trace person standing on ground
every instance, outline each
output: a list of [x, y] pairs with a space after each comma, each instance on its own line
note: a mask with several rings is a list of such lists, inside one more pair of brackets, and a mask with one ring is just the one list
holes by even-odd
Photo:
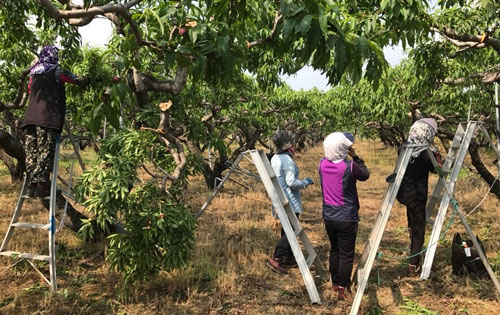
[[[302, 204], [300, 191], [313, 183], [312, 178], [299, 179], [299, 170], [296, 164], [292, 159], [295, 151], [294, 140], [292, 135], [288, 132], [284, 130], [279, 130], [271, 139], [271, 144], [274, 154], [271, 159], [271, 165], [292, 209], [298, 218], [302, 210]], [[273, 256], [269, 260], [267, 264], [273, 270], [281, 274], [287, 274], [290, 267], [296, 266], [296, 263], [293, 252], [282, 227], [281, 232], [281, 237], [275, 249]]]
[[409, 234], [410, 238], [410, 255], [408, 268], [410, 276], [416, 276], [420, 268], [421, 253], [425, 237], [426, 211], [429, 172], [437, 173], [426, 150], [430, 146], [439, 164], [441, 164], [441, 158], [433, 144], [434, 137], [437, 131], [437, 124], [435, 120], [431, 118], [425, 118], [417, 121], [411, 127], [407, 141], [402, 145], [411, 144], [423, 145], [423, 147], [413, 151], [411, 158], [407, 167], [397, 195], [397, 200], [406, 207]]
[[[362, 158], [358, 156], [352, 146], [354, 142], [354, 137], [351, 133], [334, 132], [326, 137], [323, 144], [325, 156], [320, 162], [318, 168], [323, 197], [323, 208], [322, 213], [326, 231], [330, 242], [329, 268], [331, 275], [333, 289], [338, 295], [338, 300], [345, 300], [347, 292], [350, 292], [350, 287], [359, 217], [358, 212], [360, 207], [356, 185], [357, 180], [365, 181], [369, 178], [370, 174]], [[348, 159], [348, 154], [353, 160]]]
[[70, 72], [59, 67], [58, 48], [54, 46], [44, 46], [40, 52], [38, 62], [31, 68], [28, 86], [29, 100], [24, 121], [21, 126], [25, 133], [26, 171], [28, 188], [26, 194], [31, 197], [45, 197], [50, 195], [50, 176], [53, 166], [57, 134], [61, 133], [63, 129], [66, 107], [65, 83], [85, 85], [87, 80], [82, 80]]

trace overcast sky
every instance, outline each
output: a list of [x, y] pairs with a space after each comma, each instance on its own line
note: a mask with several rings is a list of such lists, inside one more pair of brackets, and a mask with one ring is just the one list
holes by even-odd
[[[111, 22], [104, 18], [99, 18], [93, 20], [89, 25], [78, 28], [82, 36], [83, 43], [87, 43], [91, 46], [104, 46], [110, 37], [112, 28], [111, 27]], [[325, 76], [309, 67], [306, 67], [293, 76], [285, 76], [284, 78], [287, 83], [295, 90], [303, 89], [306, 90], [316, 87], [321, 90], [327, 90], [327, 80]], [[384, 49], [384, 53], [388, 62], [392, 65], [398, 64], [404, 56], [403, 49], [399, 46], [397, 47], [388, 47]]]

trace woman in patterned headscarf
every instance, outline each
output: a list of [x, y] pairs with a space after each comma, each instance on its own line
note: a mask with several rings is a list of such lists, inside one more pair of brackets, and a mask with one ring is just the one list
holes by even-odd
[[57, 134], [61, 132], [63, 128], [66, 108], [65, 83], [84, 85], [84, 81], [80, 80], [77, 76], [66, 70], [60, 69], [58, 57], [58, 48], [54, 46], [45, 46], [40, 52], [38, 61], [30, 71], [30, 79], [28, 85], [29, 100], [24, 121], [21, 126], [25, 132], [26, 171], [28, 188], [26, 194], [31, 197], [44, 197], [50, 195], [50, 174], [52, 170]]
[[[420, 253], [424, 244], [426, 217], [426, 209], [429, 171], [435, 173], [434, 167], [429, 156], [426, 151], [429, 146], [433, 152], [437, 152], [433, 145], [434, 137], [437, 131], [437, 124], [435, 120], [431, 118], [425, 118], [417, 121], [412, 125], [406, 143], [411, 144], [425, 145], [426, 146], [412, 152], [412, 156], [406, 170], [399, 189], [397, 196], [398, 201], [406, 206], [408, 223], [408, 228], [410, 239], [409, 276], [416, 276], [420, 268]], [[437, 160], [440, 161], [439, 153], [435, 153]]]

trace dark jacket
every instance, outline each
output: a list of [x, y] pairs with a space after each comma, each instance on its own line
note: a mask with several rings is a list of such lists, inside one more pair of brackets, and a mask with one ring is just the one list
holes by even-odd
[[415, 158], [411, 158], [408, 165], [401, 183], [397, 196], [397, 200], [401, 203], [405, 205], [414, 200], [418, 200], [427, 201], [428, 181], [429, 172], [435, 173], [434, 167], [428, 154], [427, 151], [423, 151]]
[[44, 74], [35, 74], [30, 78], [29, 89], [29, 100], [24, 121], [20, 127], [31, 125], [40, 126], [55, 129], [61, 133], [64, 123], [65, 113], [66, 109], [65, 82], [72, 83], [78, 83], [78, 79], [72, 74], [65, 71], [61, 71], [58, 67]]
[[345, 222], [355, 222], [359, 221], [359, 217], [358, 213], [359, 207], [359, 202], [356, 185], [356, 180], [364, 181], [368, 179], [370, 174], [362, 159], [356, 155], [353, 161], [346, 159], [338, 163], [334, 163], [325, 158], [320, 161], [319, 168], [319, 172], [323, 197], [323, 219], [327, 220]]

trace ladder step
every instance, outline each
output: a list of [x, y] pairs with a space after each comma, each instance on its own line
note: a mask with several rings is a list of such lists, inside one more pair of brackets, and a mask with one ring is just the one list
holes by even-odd
[[317, 257], [317, 255], [318, 254], [314, 253], [309, 256], [308, 257], [306, 261], [309, 268], [311, 267], [311, 266], [314, 262]]
[[23, 253], [12, 251], [2, 251], [4, 252], [0, 252], [0, 255], [9, 256], [9, 257], [16, 256], [20, 258], [24, 258], [29, 259], [46, 261], [49, 262], [50, 260], [50, 256], [46, 255], [33, 254], [29, 253]]
[[61, 191], [58, 187], [58, 191], [60, 191], [62, 195], [71, 199], [71, 200], [75, 200], [75, 197], [68, 192], [64, 190], [61, 189]]
[[50, 195], [45, 197], [40, 198], [40, 197], [31, 196], [27, 195], [21, 195], [21, 198], [26, 199], [35, 199], [50, 200]]
[[50, 228], [50, 224], [29, 223], [26, 222], [16, 222], [18, 223], [13, 223], [12, 226], [24, 228], [43, 229], [47, 230]]
[[297, 236], [301, 235], [304, 231], [304, 230], [305, 229], [301, 228], [295, 231], [295, 235]]

